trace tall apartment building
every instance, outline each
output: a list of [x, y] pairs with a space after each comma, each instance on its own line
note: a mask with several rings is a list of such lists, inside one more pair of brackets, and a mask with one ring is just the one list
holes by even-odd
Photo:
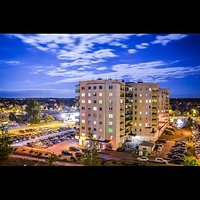
[[108, 145], [111, 145], [113, 149], [120, 147], [125, 140], [125, 83], [121, 81], [115, 80], [103, 80], [99, 79], [97, 80], [85, 81], [81, 81], [77, 87], [76, 92], [80, 94], [79, 96], [80, 120], [80, 133], [79, 144], [84, 146], [87, 142], [87, 136], [89, 131], [93, 133], [94, 139], [98, 139], [100, 144], [100, 148], [104, 148]]
[[159, 100], [159, 111], [158, 109], [159, 117], [159, 122], [167, 123], [169, 126], [169, 89], [166, 89], [162, 88], [160, 89], [159, 90], [159, 94], [158, 92]]
[[118, 80], [100, 80], [84, 81], [80, 81], [76, 91], [80, 95], [78, 96], [80, 112], [80, 135], [79, 144], [84, 146], [87, 142], [87, 135], [89, 131], [94, 132], [94, 137], [100, 141], [101, 148], [105, 148], [107, 144], [111, 144], [113, 149], [120, 147], [124, 141], [128, 139], [132, 141], [156, 141], [161, 133], [159, 129], [159, 121], [164, 118], [168, 121], [169, 99], [169, 91], [166, 89], [160, 89], [158, 84], [152, 83], [146, 83], [140, 82], [136, 83], [132, 82], [125, 83]]

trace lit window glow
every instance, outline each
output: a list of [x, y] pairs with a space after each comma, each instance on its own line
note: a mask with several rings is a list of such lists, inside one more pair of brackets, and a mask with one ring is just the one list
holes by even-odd
[[141, 115], [142, 113], [140, 110], [139, 114]]
[[85, 123], [85, 120], [80, 121], [83, 123]]
[[151, 100], [149, 100], [149, 103], [151, 103]]
[[96, 125], [96, 121], [95, 121], [92, 123]]
[[88, 100], [88, 104], [89, 104], [93, 101], [90, 100]]
[[112, 133], [113, 131], [112, 127], [111, 129], [110, 127], [108, 130], [109, 133]]
[[141, 94], [138, 96], [142, 97], [142, 94]]
[[85, 93], [82, 93], [81, 96], [84, 97], [85, 97]]
[[141, 123], [138, 125], [141, 126]]
[[102, 100], [99, 100], [99, 104], [102, 104]]
[[91, 93], [88, 93], [88, 97], [92, 96], [91, 95]]
[[113, 114], [109, 114], [109, 118], [113, 118]]
[[99, 93], [99, 96], [102, 96], [102, 93]]
[[112, 125], [113, 123], [114, 122], [110, 121], [109, 120], [108, 125]]
[[109, 93], [110, 98], [112, 95], [113, 97], [113, 93]]
[[85, 103], [85, 100], [82, 100], [81, 103]]
[[85, 113], [80, 114], [84, 117], [85, 115]]
[[97, 108], [98, 107], [93, 107], [93, 111], [94, 109], [96, 112]]
[[142, 103], [142, 100], [139, 100], [139, 103]]

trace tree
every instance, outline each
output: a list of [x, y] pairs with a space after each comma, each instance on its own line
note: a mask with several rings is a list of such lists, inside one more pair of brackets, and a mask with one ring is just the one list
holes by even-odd
[[1, 127], [0, 142], [0, 160], [2, 160], [7, 159], [12, 152], [13, 152], [13, 148], [9, 145], [12, 143], [10, 139], [10, 133], [8, 131], [7, 127], [2, 123], [1, 122]]
[[98, 148], [99, 142], [93, 139], [93, 133], [88, 132], [90, 133], [88, 133], [89, 142], [89, 146], [85, 151], [81, 157], [81, 163], [87, 166], [100, 166], [101, 164], [97, 150]]
[[3, 122], [8, 122], [9, 121], [9, 117], [7, 115], [3, 114], [0, 116], [0, 123]]
[[59, 159], [58, 158], [54, 153], [50, 155], [50, 158], [49, 156], [47, 163], [48, 161], [49, 166], [52, 166], [54, 162], [55, 162]]
[[186, 128], [187, 127], [191, 127], [193, 123], [192, 117], [191, 119], [190, 116], [187, 120]]
[[30, 100], [27, 105], [26, 110], [28, 117], [28, 118], [31, 123], [39, 123], [41, 119], [41, 111], [40, 104], [35, 100]]
[[50, 115], [46, 115], [44, 118], [44, 119], [46, 123], [48, 122], [52, 122], [56, 119], [54, 117]]
[[180, 111], [176, 109], [174, 112], [175, 117], [176, 116], [178, 116], [182, 113]]
[[183, 165], [186, 166], [199, 166], [199, 165], [196, 159], [191, 159], [193, 160], [187, 159], [185, 160]]
[[12, 112], [9, 114], [9, 120], [12, 121], [16, 121], [17, 119], [16, 115]]

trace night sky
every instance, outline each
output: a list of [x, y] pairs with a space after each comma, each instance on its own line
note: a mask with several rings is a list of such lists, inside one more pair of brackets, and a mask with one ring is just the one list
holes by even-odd
[[58, 97], [67, 98], [75, 96], [75, 84], [81, 80], [88, 80], [102, 78], [124, 79], [126, 81], [133, 81], [154, 82], [159, 83], [161, 87], [170, 88], [170, 97], [196, 97], [200, 98], [200, 34], [0, 34], [0, 97]]

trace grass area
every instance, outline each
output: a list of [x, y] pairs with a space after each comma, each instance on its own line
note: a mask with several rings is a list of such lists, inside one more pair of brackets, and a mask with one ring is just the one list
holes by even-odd
[[172, 134], [170, 132], [170, 134], [166, 131], [164, 131], [164, 132], [160, 138], [160, 139], [173, 140], [171, 141], [182, 140], [186, 140], [188, 141], [191, 137], [192, 133], [190, 129], [186, 128], [181, 128], [183, 129], [178, 129], [174, 130]]
[[0, 166], [25, 166], [23, 165], [30, 166], [36, 166], [34, 165], [41, 166], [48, 166], [48, 164], [44, 162], [40, 161], [40, 162], [32, 160], [23, 159], [17, 158], [10, 158], [6, 160], [1, 160], [0, 162]]

